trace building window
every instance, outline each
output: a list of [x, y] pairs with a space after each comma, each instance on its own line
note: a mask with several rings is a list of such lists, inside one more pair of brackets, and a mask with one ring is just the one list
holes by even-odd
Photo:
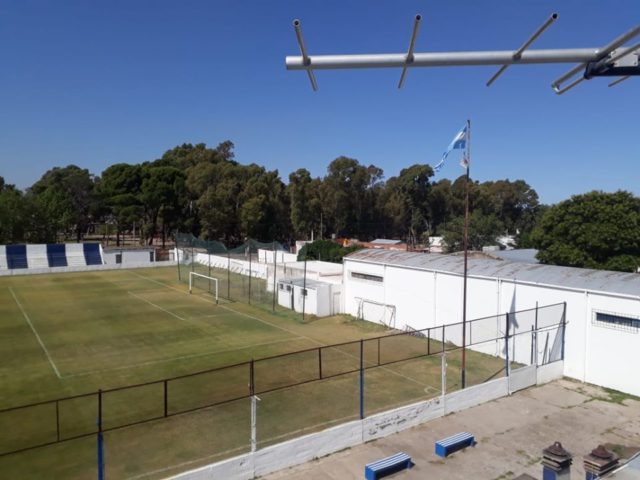
[[284, 290], [284, 286], [283, 284], [279, 284], [279, 290]]
[[640, 329], [640, 317], [632, 317], [609, 312], [594, 311], [593, 324], [598, 326], [620, 330], [632, 333], [637, 333]]
[[355, 279], [371, 281], [378, 282], [383, 282], [383, 277], [381, 276], [374, 275], [356, 272], [351, 271], [351, 277]]
[[306, 297], [307, 295], [307, 289], [303, 289], [301, 290], [302, 296]]
[[115, 256], [115, 263], [117, 264], [121, 264], [122, 262], [122, 253], [116, 253]]

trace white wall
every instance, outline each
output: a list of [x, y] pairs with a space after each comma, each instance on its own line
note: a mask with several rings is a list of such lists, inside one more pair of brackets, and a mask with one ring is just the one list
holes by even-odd
[[0, 277], [5, 276], [38, 275], [43, 274], [65, 273], [74, 272], [99, 271], [106, 270], [132, 269], [139, 268], [175, 267], [175, 262], [169, 261], [160, 261], [158, 262], [147, 262], [139, 264], [112, 264], [75, 266], [59, 267], [54, 267], [27, 269], [16, 269], [0, 270]]
[[147, 263], [151, 262], [150, 255], [154, 251], [152, 250], [134, 250], [109, 250], [103, 251], [103, 258], [106, 264], [116, 264], [116, 255], [122, 254], [122, 264], [141, 263]]
[[[468, 276], [467, 320], [535, 308], [536, 302], [541, 306], [566, 302], [566, 321], [564, 374], [570, 377], [640, 396], [640, 377], [636, 374], [632, 360], [640, 347], [640, 333], [617, 330], [591, 324], [594, 312], [598, 310], [633, 317], [640, 316], [640, 296], [630, 297], [613, 293], [581, 291], [558, 286], [534, 284], [507, 279]], [[462, 275], [446, 272], [429, 271], [355, 261], [346, 257], [344, 271], [345, 313], [358, 315], [358, 297], [396, 306], [396, 326], [401, 329], [405, 324], [417, 329], [462, 322]], [[523, 333], [510, 342], [511, 358], [526, 364], [531, 355], [532, 335]], [[561, 337], [556, 338], [557, 330], [539, 334], [536, 355], [540, 363], [554, 345], [559, 349]], [[383, 276], [384, 283], [365, 281], [351, 277], [351, 271]], [[532, 315], [524, 314], [518, 319], [523, 332], [533, 321]], [[494, 354], [498, 354], [505, 346], [496, 344]], [[497, 319], [496, 329], [504, 325], [503, 319]], [[547, 351], [543, 351], [546, 343]]]
[[[300, 464], [370, 441], [388, 436], [454, 412], [460, 411], [508, 395], [510, 391], [509, 380], [504, 377], [459, 391], [373, 415], [361, 420], [353, 421], [274, 445], [173, 476], [174, 480], [247, 480]], [[522, 371], [520, 377], [513, 385], [516, 390], [562, 377], [562, 362], [556, 362], [551, 364]]]
[[297, 255], [283, 251], [277, 250], [276, 251], [264, 249], [258, 249], [258, 262], [273, 265], [274, 261], [274, 253], [275, 255], [275, 263], [278, 264], [293, 262], [297, 262]]

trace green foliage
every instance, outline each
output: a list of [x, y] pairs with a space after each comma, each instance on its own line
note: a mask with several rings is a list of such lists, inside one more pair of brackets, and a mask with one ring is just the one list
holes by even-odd
[[538, 258], [542, 263], [569, 266], [634, 272], [640, 264], [640, 199], [625, 191], [610, 193], [599, 191], [593, 191], [586, 194], [574, 196], [570, 199], [552, 207], [543, 215], [532, 235], [533, 244], [539, 249]]
[[[494, 215], [485, 215], [481, 211], [477, 210], [470, 214], [469, 221], [468, 248], [472, 250], [481, 250], [483, 246], [495, 245], [497, 237], [504, 233], [504, 224]], [[446, 228], [442, 232], [443, 239], [449, 252], [453, 252], [463, 250], [464, 230], [464, 217], [457, 217], [446, 225]]]
[[362, 248], [361, 246], [356, 246], [344, 247], [330, 240], [317, 240], [315, 241], [304, 245], [298, 254], [298, 261], [311, 260], [318, 260], [336, 263], [341, 263], [344, 256], [349, 254]]

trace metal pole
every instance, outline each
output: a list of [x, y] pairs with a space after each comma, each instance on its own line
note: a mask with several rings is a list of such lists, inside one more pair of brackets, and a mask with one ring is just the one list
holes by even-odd
[[[304, 42], [301, 30], [301, 24], [299, 20], [294, 20], [293, 24], [302, 57], [302, 61], [304, 65], [308, 67], [311, 63], [308, 56]], [[315, 77], [311, 68], [306, 68], [309, 79], [313, 90], [317, 92], [318, 86]]]
[[505, 349], [506, 371], [508, 377], [510, 374], [510, 370], [509, 347], [509, 338], [510, 324], [509, 313], [506, 313], [505, 316], [506, 320], [505, 339]]
[[251, 359], [250, 364], [250, 377], [249, 386], [251, 402], [251, 440], [250, 438], [251, 446], [251, 452], [255, 452], [257, 448], [257, 399], [255, 394], [254, 365], [254, 361], [255, 360]]
[[364, 352], [364, 346], [362, 338], [360, 341], [360, 376], [359, 380], [360, 386], [360, 419], [364, 419], [365, 412], [364, 411], [364, 358], [363, 360]]
[[399, 68], [457, 66], [469, 66], [492, 65], [498, 66], [516, 64], [577, 63], [596, 61], [602, 49], [594, 48], [581, 48], [577, 49], [551, 49], [525, 50], [519, 60], [514, 59], [514, 50], [490, 51], [470, 51], [413, 53], [413, 62], [406, 64], [406, 53], [382, 54], [321, 55], [307, 56], [309, 65], [305, 64], [302, 56], [286, 56], [286, 69], [291, 70], [308, 70], [311, 66], [314, 70], [364, 68]]
[[441, 356], [441, 388], [443, 398], [446, 395], [447, 369], [446, 352], [445, 354], [444, 349]]
[[230, 285], [231, 281], [230, 276], [230, 252], [231, 251], [227, 250], [228, 256], [228, 267], [227, 272], [228, 276], [227, 289], [227, 297], [230, 301], [231, 300], [230, 293]]
[[322, 347], [319, 347], [318, 350], [318, 365], [319, 375], [319, 379], [321, 379], [323, 378], [322, 367]]
[[[191, 271], [194, 271], [194, 265], [195, 261], [194, 252], [194, 247], [192, 242], [191, 253]], [[192, 241], [193, 243], [193, 238]]]
[[[208, 253], [208, 276], [211, 277], [211, 254], [209, 250]], [[211, 278], [209, 278], [209, 293], [211, 293]]]
[[56, 400], [56, 436], [58, 443], [60, 440], [60, 431], [59, 412], [59, 402], [60, 401]]
[[176, 234], [175, 248], [176, 254], [176, 262], [178, 273], [178, 278], [179, 282], [181, 281], [180, 262], [180, 252], [178, 242], [178, 234]]
[[103, 436], [102, 413], [102, 391], [101, 388], [98, 392], [98, 427], [97, 442], [97, 446], [98, 480], [104, 480], [105, 476], [104, 467], [104, 443]]
[[251, 304], [251, 281], [252, 273], [251, 244], [249, 239], [249, 245], [248, 249], [249, 255], [249, 273], [248, 294], [248, 303]]
[[168, 417], [168, 381], [164, 379], [164, 417]]
[[[415, 44], [418, 32], [421, 19], [421, 15], [415, 15], [414, 24], [412, 35], [410, 41], [409, 48], [406, 57], [406, 64], [413, 62], [413, 56]], [[402, 71], [401, 77], [398, 86], [400, 90], [403, 86], [407, 71], [407, 66], [405, 66]]]
[[307, 256], [305, 253], [304, 266], [303, 287], [303, 300], [302, 317], [303, 323], [305, 320], [306, 297], [307, 292], [306, 291], [306, 285], [307, 263]]
[[561, 359], [564, 360], [565, 358], [565, 341], [566, 333], [565, 335], [566, 327], [566, 315], [567, 301], [562, 304], [564, 305], [562, 317], [562, 328]]
[[539, 364], [538, 363], [538, 312], [539, 308], [538, 306], [538, 302], [536, 301], [535, 317], [535, 321], [534, 346], [534, 352], [535, 358], [534, 356], [535, 365]]
[[463, 246], [464, 252], [463, 294], [462, 350], [461, 379], [461, 385], [464, 390], [466, 384], [466, 327], [467, 305], [467, 284], [468, 262], [468, 235], [469, 213], [469, 189], [470, 167], [470, 120], [467, 121], [466, 156], [466, 169], [465, 192], [465, 209], [464, 232]]
[[275, 312], [276, 299], [277, 291], [277, 284], [276, 279], [277, 265], [276, 256], [275, 245], [275, 241], [273, 241], [273, 245], [274, 267], [273, 289], [272, 311]]

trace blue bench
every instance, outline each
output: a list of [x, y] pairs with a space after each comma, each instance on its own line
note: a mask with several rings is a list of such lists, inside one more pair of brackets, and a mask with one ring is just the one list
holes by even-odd
[[410, 456], [400, 451], [399, 453], [372, 463], [366, 464], [365, 469], [365, 480], [375, 480], [383, 476], [385, 476], [413, 466]]
[[470, 446], [474, 446], [476, 443], [474, 436], [467, 432], [462, 432], [438, 441], [435, 444], [435, 453], [442, 457], [446, 457], [450, 454], [456, 451]]

